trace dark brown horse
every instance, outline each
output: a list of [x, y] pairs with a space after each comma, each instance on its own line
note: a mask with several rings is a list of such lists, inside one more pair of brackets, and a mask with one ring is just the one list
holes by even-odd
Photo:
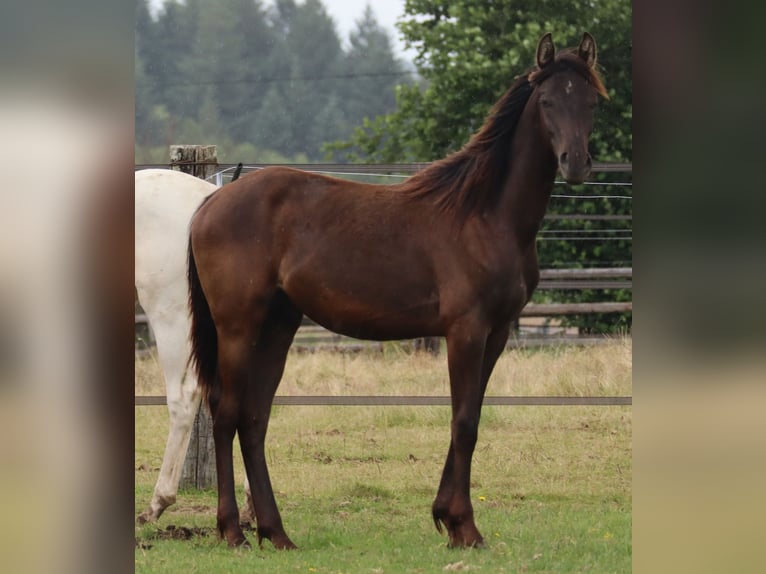
[[304, 314], [333, 331], [358, 338], [382, 340], [435, 336], [446, 337], [452, 404], [451, 441], [432, 513], [437, 529], [447, 528], [450, 546], [480, 546], [483, 541], [475, 523], [469, 491], [471, 464], [484, 393], [490, 374], [508, 339], [509, 327], [531, 296], [539, 277], [535, 243], [558, 168], [568, 182], [582, 182], [591, 172], [588, 139], [599, 94], [607, 94], [595, 71], [596, 45], [586, 32], [578, 48], [556, 53], [549, 33], [539, 41], [536, 67], [518, 79], [495, 105], [485, 123], [463, 149], [397, 185], [367, 185], [280, 167], [266, 168], [219, 189], [200, 208], [191, 224], [188, 270], [192, 319], [192, 358], [213, 413], [218, 479], [218, 530], [231, 546], [247, 543], [238, 521], [232, 462], [233, 436], [238, 431], [255, 512], [259, 545], [265, 537], [278, 548], [294, 548], [284, 529], [271, 486], [263, 446], [272, 402], [283, 371], [289, 348]]

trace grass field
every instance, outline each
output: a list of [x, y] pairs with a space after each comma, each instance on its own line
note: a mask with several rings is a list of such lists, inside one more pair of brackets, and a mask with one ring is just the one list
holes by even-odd
[[[267, 443], [271, 477], [287, 531], [300, 550], [278, 553], [267, 543], [250, 550], [230, 550], [215, 534], [216, 492], [179, 492], [178, 503], [169, 509], [157, 524], [137, 527], [136, 572], [224, 572], [381, 573], [462, 571], [505, 572], [629, 572], [631, 568], [631, 406], [568, 406], [484, 407], [472, 473], [472, 497], [478, 526], [488, 543], [483, 550], [451, 550], [434, 527], [429, 513], [449, 441], [449, 407], [413, 407], [283, 406], [274, 408]], [[335, 354], [291, 355], [279, 394], [448, 395], [446, 358], [400, 352], [396, 346], [387, 346], [384, 354], [350, 356]], [[489, 395], [625, 396], [631, 394], [631, 340], [621, 338], [606, 346], [507, 352], [499, 361], [488, 390]], [[167, 432], [167, 412], [164, 407], [136, 407], [135, 483], [137, 512], [148, 503], [157, 476]], [[136, 362], [136, 394], [165, 394], [155, 359]], [[238, 496], [242, 502], [242, 463], [237, 458]]]

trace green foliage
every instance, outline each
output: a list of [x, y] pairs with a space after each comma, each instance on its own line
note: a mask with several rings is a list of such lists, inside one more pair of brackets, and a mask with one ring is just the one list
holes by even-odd
[[[585, 29], [593, 34], [598, 44], [599, 68], [611, 99], [601, 102], [590, 144], [595, 161], [632, 161], [631, 3], [626, 0], [601, 0], [589, 3], [574, 3], [563, 0], [407, 0], [398, 30], [414, 53], [419, 81], [408, 83], [403, 64], [394, 56], [389, 36], [377, 23], [368, 6], [344, 49], [321, 0], [277, 0], [268, 7], [260, 0], [236, 0], [168, 2], [153, 21], [143, 0], [137, 6], [136, 77], [136, 161], [165, 163], [169, 143], [217, 143], [221, 161], [316, 161], [320, 159], [390, 163], [432, 161], [460, 148], [481, 125], [489, 109], [517, 76], [532, 65], [537, 42], [544, 32], [552, 31], [557, 48], [576, 45]], [[629, 239], [602, 241], [547, 241], [537, 242], [542, 267], [630, 266], [633, 245]], [[554, 201], [548, 212], [563, 215], [631, 215], [630, 200]], [[565, 320], [589, 332], [623, 330], [631, 325], [629, 315], [576, 317]], [[553, 297], [555, 301], [630, 300], [630, 291], [602, 292], [537, 292], [536, 301]], [[603, 222], [560, 220], [546, 223], [543, 231], [595, 231], [608, 226]], [[631, 228], [631, 221], [608, 222], [609, 229]], [[601, 190], [628, 194], [631, 187], [605, 188]], [[630, 174], [618, 174], [624, 182], [631, 182]], [[594, 193], [580, 188], [575, 193]]]
[[[591, 143], [591, 152], [596, 161], [630, 161], [632, 156], [631, 2], [623, 0], [604, 0], [588, 3], [574, 3], [563, 0], [502, 0], [488, 3], [474, 0], [407, 0], [399, 28], [409, 47], [416, 51], [415, 63], [423, 83], [397, 87], [397, 109], [393, 113], [362, 122], [350, 139], [327, 146], [350, 160], [383, 163], [433, 161], [459, 149], [481, 125], [490, 107], [510, 85], [513, 78], [533, 65], [538, 40], [545, 32], [552, 31], [557, 48], [576, 45], [585, 30], [593, 34], [599, 47], [598, 65], [611, 99], [601, 102]], [[579, 235], [583, 240], [554, 241], [555, 232], [538, 244], [541, 267], [631, 266], [632, 242], [614, 230], [631, 228], [631, 221], [610, 222], [574, 220], [547, 221], [543, 231], [555, 231], [562, 237]], [[548, 212], [560, 215], [631, 215], [631, 200], [554, 201]], [[614, 332], [630, 328], [631, 314], [616, 316], [569, 317], [564, 321], [588, 332]], [[630, 291], [618, 290], [607, 293], [581, 291], [538, 292], [534, 300], [577, 301], [630, 300]], [[579, 188], [575, 193], [630, 194], [631, 187], [601, 187], [594, 189]], [[631, 174], [617, 174], [619, 180], [601, 173], [599, 183], [614, 182], [631, 183]], [[610, 238], [603, 241], [587, 240], [600, 235]]]
[[[632, 267], [632, 201], [621, 196], [632, 196], [632, 173], [600, 173], [593, 176], [598, 186], [575, 186], [557, 185], [547, 213], [553, 216], [605, 216], [623, 218], [614, 220], [548, 219], [544, 222], [537, 244], [540, 268], [553, 268]], [[627, 289], [574, 290], [536, 291], [533, 296], [533, 302], [569, 302], [632, 301], [632, 291]], [[562, 317], [563, 324], [577, 327], [585, 334], [619, 333], [629, 331], [632, 325], [632, 313], [613, 313]], [[598, 197], [583, 199], [584, 196], [598, 194], [620, 197]], [[555, 198], [557, 194], [574, 195], [578, 198]]]
[[415, 65], [424, 81], [421, 85], [400, 86], [397, 90], [397, 111], [368, 122], [356, 130], [351, 140], [337, 144], [337, 148], [347, 150], [351, 158], [382, 162], [435, 160], [459, 149], [480, 126], [490, 107], [509, 86], [513, 78], [532, 65], [538, 39], [547, 31], [553, 32], [557, 47], [574, 46], [586, 29], [595, 36], [601, 56], [599, 62], [610, 96], [600, 111], [593, 139], [594, 156], [603, 161], [622, 161], [631, 158], [632, 83], [631, 76], [631, 3], [623, 0], [601, 1], [597, 3], [573, 3], [561, 0], [534, 1], [504, 0], [490, 3], [471, 0], [407, 0], [399, 29], [408, 46], [416, 51]]
[[[264, 157], [321, 159], [323, 142], [348, 137], [361, 119], [387, 113], [395, 109], [394, 86], [402, 80], [402, 64], [395, 58], [389, 35], [376, 24], [372, 11], [368, 9], [350, 38], [350, 46], [345, 52], [332, 20], [320, 0], [280, 0], [269, 6], [260, 0], [220, 0], [214, 3], [195, 0], [165, 2], [154, 20], [148, 11], [147, 0], [139, 0], [136, 15], [136, 121], [137, 162], [156, 155], [154, 149], [173, 143], [217, 143], [221, 161], [266, 161]], [[246, 145], [260, 152], [255, 156], [225, 158], [219, 148]]]

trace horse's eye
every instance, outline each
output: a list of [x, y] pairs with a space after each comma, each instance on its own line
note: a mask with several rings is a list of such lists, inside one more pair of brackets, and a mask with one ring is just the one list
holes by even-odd
[[553, 107], [553, 103], [551, 101], [546, 99], [542, 99], [541, 102], [542, 107], [545, 108], [549, 108]]

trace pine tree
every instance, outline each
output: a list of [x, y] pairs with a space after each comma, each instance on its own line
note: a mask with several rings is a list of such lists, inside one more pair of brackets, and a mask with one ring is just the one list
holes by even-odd
[[371, 118], [394, 111], [396, 106], [395, 87], [404, 80], [403, 65], [394, 54], [389, 33], [378, 24], [371, 7], [368, 2], [362, 17], [356, 23], [356, 28], [349, 35], [350, 48], [345, 58], [345, 73], [350, 77], [343, 85], [343, 99], [348, 102], [347, 111], [347, 118], [352, 125], [361, 125], [365, 118]]

